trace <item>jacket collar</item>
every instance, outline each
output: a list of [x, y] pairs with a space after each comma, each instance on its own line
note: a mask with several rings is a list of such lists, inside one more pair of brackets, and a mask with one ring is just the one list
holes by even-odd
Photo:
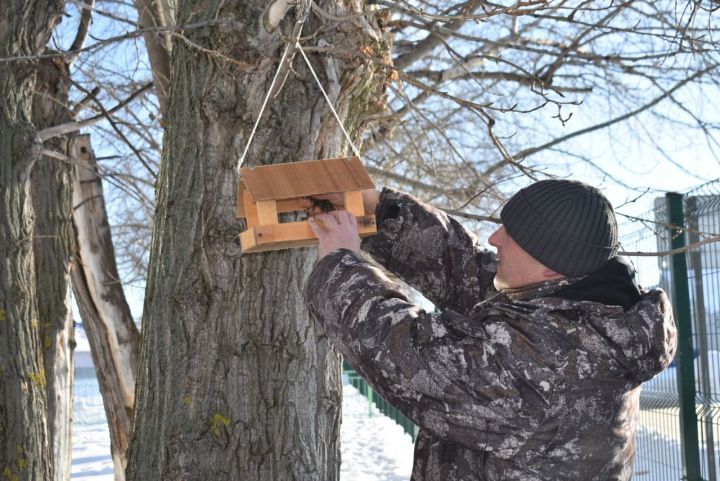
[[527, 301], [543, 297], [547, 297], [551, 295], [560, 288], [568, 286], [578, 281], [582, 277], [567, 277], [559, 279], [555, 279], [517, 288], [507, 289], [500, 290], [500, 294], [515, 302], [520, 301]]

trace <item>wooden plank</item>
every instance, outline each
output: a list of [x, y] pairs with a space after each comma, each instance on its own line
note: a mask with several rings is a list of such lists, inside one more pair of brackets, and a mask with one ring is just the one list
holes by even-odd
[[243, 203], [245, 212], [245, 216], [247, 224], [248, 229], [255, 226], [259, 224], [258, 214], [257, 209], [257, 205], [253, 201], [250, 194], [247, 190], [243, 190]]
[[[290, 199], [278, 200], [276, 203], [277, 212], [282, 213], [298, 211], [302, 211], [306, 209], [301, 204], [301, 198], [296, 198], [294, 199]], [[236, 216], [238, 219], [246, 217], [243, 199], [243, 194], [244, 184], [240, 183]]]
[[374, 183], [358, 156], [345, 158], [313, 160], [263, 166], [241, 168], [241, 173], [243, 180], [255, 201], [277, 199], [292, 199], [326, 193], [342, 192], [374, 188]]
[[255, 204], [257, 205], [258, 221], [260, 225], [278, 224], [278, 213], [276, 204], [276, 200], [268, 200], [264, 201], [259, 201]]
[[[244, 253], [264, 252], [289, 248], [296, 248], [317, 245], [317, 240], [307, 221], [269, 225], [259, 225], [240, 234], [241, 246]], [[365, 237], [376, 234], [377, 230], [374, 215], [358, 217], [359, 235]]]
[[252, 227], [247, 230], [240, 233], [240, 241], [243, 252], [254, 252], [257, 245], [257, 241], [255, 227]]
[[363, 198], [361, 191], [350, 191], [344, 193], [345, 210], [353, 214], [358, 217], [364, 216], [365, 214]]

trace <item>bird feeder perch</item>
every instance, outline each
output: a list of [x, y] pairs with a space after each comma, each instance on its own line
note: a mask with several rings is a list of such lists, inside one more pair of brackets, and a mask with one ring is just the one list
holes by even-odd
[[280, 213], [305, 210], [299, 201], [304, 198], [331, 193], [343, 193], [346, 210], [357, 217], [360, 237], [372, 235], [377, 232], [374, 215], [365, 215], [362, 190], [374, 188], [374, 183], [358, 157], [316, 160], [244, 168], [240, 168], [241, 178], [238, 195], [237, 218], [245, 218], [248, 228], [239, 235], [243, 253], [259, 252], [316, 245], [317, 240], [307, 221], [280, 223], [278, 217]]

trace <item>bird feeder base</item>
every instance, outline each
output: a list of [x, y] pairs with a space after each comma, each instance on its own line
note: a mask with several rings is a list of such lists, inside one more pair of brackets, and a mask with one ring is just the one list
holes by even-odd
[[[307, 221], [262, 225], [258, 225], [250, 228], [240, 234], [240, 240], [243, 253], [251, 253], [271, 251], [284, 249], [305, 247], [317, 245], [318, 241], [311, 229]], [[361, 238], [376, 234], [377, 229], [374, 215], [356, 217], [358, 222], [358, 230]]]

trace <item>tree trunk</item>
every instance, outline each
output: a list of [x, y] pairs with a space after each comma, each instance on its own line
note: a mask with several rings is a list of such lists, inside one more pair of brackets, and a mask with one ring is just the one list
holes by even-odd
[[[29, 62], [17, 62], [0, 70], [0, 321], [0, 473], [9, 480], [53, 480], [53, 459], [47, 422], [47, 385], [43, 362], [43, 343], [40, 335], [33, 241], [34, 223], [29, 174], [40, 154], [31, 115], [36, 64]], [[0, 10], [0, 57], [37, 55], [43, 51], [62, 10], [62, 1], [6, 0]]]
[[136, 373], [139, 354], [140, 336], [132, 318], [119, 277], [104, 199], [102, 186], [88, 135], [82, 135], [77, 138], [73, 183], [74, 222], [77, 234], [77, 260], [72, 271], [72, 282], [76, 299], [88, 338], [108, 421], [116, 481], [124, 480], [134, 408]]
[[[238, 237], [241, 227], [235, 218], [238, 161], [284, 48], [279, 32], [290, 37], [295, 23], [291, 11], [274, 33], [266, 32], [279, 22], [277, 15], [262, 17], [265, 0], [220, 2], [184, 1], [178, 7], [178, 24], [216, 19], [235, 20], [235, 25], [184, 32], [191, 42], [175, 42], [173, 49], [171, 98], [160, 177], [143, 324], [143, 345], [138, 381], [136, 414], [128, 471], [128, 480], [169, 479], [337, 480], [339, 476], [340, 359], [319, 327], [309, 320], [302, 299], [302, 290], [317, 253], [311, 248], [241, 256]], [[309, 15], [302, 35], [317, 35], [314, 40], [343, 54], [337, 57], [309, 55], [355, 140], [361, 137], [362, 115], [383, 109], [387, 71], [360, 55], [364, 50], [384, 59], [388, 46], [372, 13], [359, 17], [365, 2], [345, 3], [325, 0], [315, 3], [336, 17], [351, 16], [355, 20], [322, 26], [320, 18]], [[246, 163], [256, 165], [346, 155], [349, 149], [314, 80], [298, 55], [280, 93], [267, 108]]]
[[[34, 235], [35, 272], [37, 285], [38, 317], [40, 336], [44, 351], [44, 366], [47, 382], [47, 410], [49, 434], [55, 463], [54, 479], [58, 481], [69, 480], [71, 475], [71, 429], [74, 371], [74, 332], [70, 300], [69, 272], [74, 240], [72, 221], [71, 165], [43, 155], [33, 167], [31, 178], [31, 191], [35, 218]], [[39, 130], [71, 121], [71, 115], [68, 109], [69, 71], [62, 59], [39, 61], [35, 85], [35, 94], [32, 114], [34, 126]], [[47, 141], [44, 146], [66, 156], [69, 154], [69, 140], [64, 136]]]

